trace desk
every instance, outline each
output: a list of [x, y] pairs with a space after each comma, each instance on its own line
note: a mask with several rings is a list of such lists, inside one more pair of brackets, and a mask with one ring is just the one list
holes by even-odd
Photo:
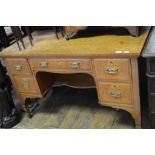
[[121, 109], [125, 110], [130, 113], [135, 120], [136, 127], [141, 127], [141, 119], [140, 104], [139, 89], [138, 62], [137, 60], [142, 50], [149, 33], [149, 27], [144, 27], [142, 34], [138, 37], [109, 35], [75, 39], [67, 41], [63, 39], [58, 40], [49, 38], [36, 42], [32, 48], [28, 43], [24, 44], [28, 47], [23, 52], [19, 51], [15, 44], [0, 53], [0, 57], [3, 57], [5, 63], [9, 74], [19, 97], [26, 112], [28, 109], [24, 104], [26, 98], [42, 98], [49, 88], [56, 86], [65, 85], [77, 88], [90, 88], [95, 87], [97, 90], [99, 104]]

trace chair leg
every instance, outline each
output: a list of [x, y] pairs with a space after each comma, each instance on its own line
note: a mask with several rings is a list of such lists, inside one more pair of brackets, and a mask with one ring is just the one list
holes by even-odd
[[59, 30], [62, 36], [63, 37], [64, 37], [64, 33], [63, 26], [59, 26]]
[[58, 36], [57, 32], [57, 28], [58, 27], [54, 26], [53, 27], [55, 34], [56, 38], [59, 39]]
[[21, 49], [21, 48], [18, 41], [20, 41], [21, 42], [24, 49], [25, 49], [25, 47], [22, 36], [20, 29], [18, 26], [11, 26], [11, 29], [13, 33], [14, 37], [19, 48], [20, 51]]
[[17, 26], [16, 26], [15, 30], [16, 28], [16, 33], [19, 39], [22, 44], [22, 45], [25, 50], [25, 47], [22, 35], [20, 28]]
[[32, 40], [33, 40], [32, 34], [31, 33], [28, 27], [26, 26], [25, 25], [25, 29], [28, 37], [31, 45], [33, 46]]
[[13, 33], [13, 35], [15, 39], [19, 49], [21, 52], [21, 48], [19, 44], [18, 39], [16, 35], [16, 33], [13, 26], [12, 28], [11, 26], [11, 29]]

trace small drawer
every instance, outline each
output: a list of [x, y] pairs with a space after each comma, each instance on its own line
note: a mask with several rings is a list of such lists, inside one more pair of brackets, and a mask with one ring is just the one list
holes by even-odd
[[99, 89], [100, 97], [103, 102], [107, 102], [124, 104], [130, 104], [132, 103], [131, 90], [131, 86], [130, 84], [110, 83], [103, 82], [99, 82]]
[[13, 80], [14, 78], [15, 85], [18, 92], [28, 94], [39, 94], [39, 90], [37, 89], [39, 89], [35, 82], [34, 78], [32, 77], [14, 77]]
[[45, 69], [50, 70], [70, 70], [77, 71], [75, 70], [79, 71], [77, 70], [87, 71], [91, 69], [90, 60], [88, 59], [30, 59], [29, 61], [32, 69], [36, 70], [38, 69], [47, 70]]
[[31, 71], [29, 67], [29, 65], [26, 59], [18, 59], [9, 58], [5, 59], [5, 60], [7, 67], [8, 71], [9, 70], [11, 74], [18, 75], [31, 75]]
[[130, 63], [129, 59], [95, 59], [94, 62], [96, 74], [97, 79], [100, 80], [120, 80], [129, 81], [131, 77], [129, 76], [131, 76], [130, 71]]

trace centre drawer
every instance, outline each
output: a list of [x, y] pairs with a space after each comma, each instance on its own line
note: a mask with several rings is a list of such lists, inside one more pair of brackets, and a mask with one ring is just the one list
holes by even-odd
[[32, 77], [19, 77], [17, 76], [13, 78], [15, 83], [16, 88], [18, 92], [28, 94], [40, 94], [39, 89], [36, 83], [34, 78]]
[[31, 67], [33, 70], [40, 69], [47, 70], [45, 69], [50, 70], [74, 70], [72, 71], [78, 70], [87, 71], [91, 69], [91, 67], [90, 60], [88, 59], [30, 59], [29, 62], [31, 66]]
[[94, 65], [97, 79], [100, 80], [118, 80], [129, 81], [131, 78], [130, 63], [129, 59], [95, 59], [94, 61]]
[[114, 103], [126, 104], [130, 104], [132, 103], [131, 90], [131, 85], [129, 84], [114, 83], [100, 82], [99, 83], [99, 91], [101, 99], [103, 102]]

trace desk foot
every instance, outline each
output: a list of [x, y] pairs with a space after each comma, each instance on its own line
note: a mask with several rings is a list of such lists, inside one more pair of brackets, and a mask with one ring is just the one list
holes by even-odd
[[141, 129], [142, 127], [141, 128], [141, 123], [140, 122], [135, 120], [135, 128], [137, 129]]
[[136, 125], [135, 128], [138, 129], [142, 129], [141, 126], [142, 125]]

